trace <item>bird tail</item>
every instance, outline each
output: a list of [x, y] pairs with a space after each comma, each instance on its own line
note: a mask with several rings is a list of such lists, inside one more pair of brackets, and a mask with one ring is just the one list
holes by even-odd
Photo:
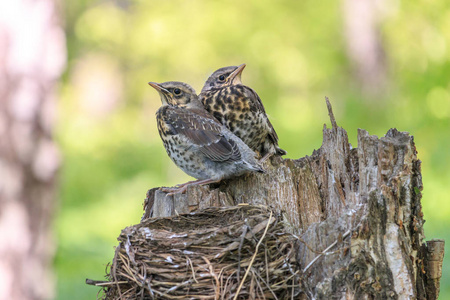
[[246, 162], [246, 164], [249, 170], [260, 173], [266, 173], [266, 171], [260, 163], [258, 162], [250, 163], [252, 162]]
[[287, 153], [286, 151], [277, 146], [276, 147], [276, 154], [280, 155], [281, 156], [286, 155]]
[[266, 173], [266, 171], [262, 166], [258, 166], [258, 170], [257, 168], [256, 172], [261, 173]]

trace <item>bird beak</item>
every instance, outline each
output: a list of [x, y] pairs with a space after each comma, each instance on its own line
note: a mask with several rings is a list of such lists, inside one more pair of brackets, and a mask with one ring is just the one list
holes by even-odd
[[167, 89], [163, 88], [160, 84], [153, 82], [148, 82], [148, 84], [158, 91], [159, 95], [160, 93], [161, 100], [163, 104], [168, 104], [168, 96], [169, 98], [171, 94], [170, 93]]
[[242, 64], [238, 66], [236, 70], [232, 72], [229, 76], [229, 81], [233, 84], [242, 84], [241, 80], [241, 76], [242, 72], [246, 66], [246, 64]]

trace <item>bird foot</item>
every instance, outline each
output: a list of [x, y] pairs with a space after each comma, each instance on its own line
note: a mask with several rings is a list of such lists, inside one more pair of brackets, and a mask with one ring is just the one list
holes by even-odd
[[169, 196], [177, 194], [181, 194], [185, 192], [186, 191], [189, 184], [184, 184], [186, 185], [180, 185], [170, 188], [160, 188], [161, 191], [165, 192]]
[[217, 180], [207, 179], [205, 180], [200, 180], [187, 182], [183, 184], [175, 185], [177, 186], [169, 188], [167, 187], [163, 187], [159, 189], [164, 192], [169, 196], [177, 194], [181, 194], [185, 192], [189, 186], [194, 185], [203, 185], [211, 183], [219, 182], [221, 180]]

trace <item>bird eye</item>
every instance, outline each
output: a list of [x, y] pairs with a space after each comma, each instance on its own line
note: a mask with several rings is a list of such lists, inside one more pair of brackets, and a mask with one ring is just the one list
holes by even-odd
[[224, 81], [225, 80], [225, 76], [224, 75], [220, 75], [219, 78], [220, 81]]
[[176, 95], [180, 95], [181, 94], [181, 90], [179, 88], [175, 88], [173, 91], [174, 94]]

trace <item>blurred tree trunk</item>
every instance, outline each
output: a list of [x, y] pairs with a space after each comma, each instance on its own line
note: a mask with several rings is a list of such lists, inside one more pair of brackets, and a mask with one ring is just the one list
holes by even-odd
[[56, 83], [64, 68], [66, 59], [65, 36], [59, 20], [55, 0], [15, 0], [0, 2], [0, 240], [0, 299], [51, 299], [54, 295], [54, 280], [51, 268], [55, 247], [51, 226], [55, 205], [56, 173], [60, 164], [59, 152], [52, 139], [53, 118], [55, 113], [55, 91]]
[[189, 187], [186, 194], [169, 196], [156, 188], [148, 192], [143, 220], [152, 217], [163, 217], [195, 211], [205, 207], [235, 205], [239, 203], [260, 204], [268, 205], [283, 214], [286, 230], [298, 236], [297, 260], [300, 277], [298, 287], [301, 292], [297, 295], [299, 299], [436, 299], [438, 295], [445, 241], [435, 240], [424, 243], [423, 216], [421, 206], [422, 188], [421, 163], [418, 159], [413, 137], [406, 133], [391, 128], [383, 138], [369, 135], [365, 130], [358, 130], [358, 148], [354, 148], [349, 144], [346, 131], [337, 125], [329, 106], [332, 129], [324, 127], [322, 147], [311, 155], [297, 160], [274, 158], [266, 166], [267, 174], [253, 174], [225, 181], [212, 187]]
[[393, 5], [389, 1], [379, 0], [342, 0], [343, 7], [344, 29], [348, 57], [351, 63], [355, 80], [359, 84], [362, 91], [369, 95], [378, 95], [386, 84], [387, 72], [386, 58], [379, 27], [381, 18], [382, 5]]

